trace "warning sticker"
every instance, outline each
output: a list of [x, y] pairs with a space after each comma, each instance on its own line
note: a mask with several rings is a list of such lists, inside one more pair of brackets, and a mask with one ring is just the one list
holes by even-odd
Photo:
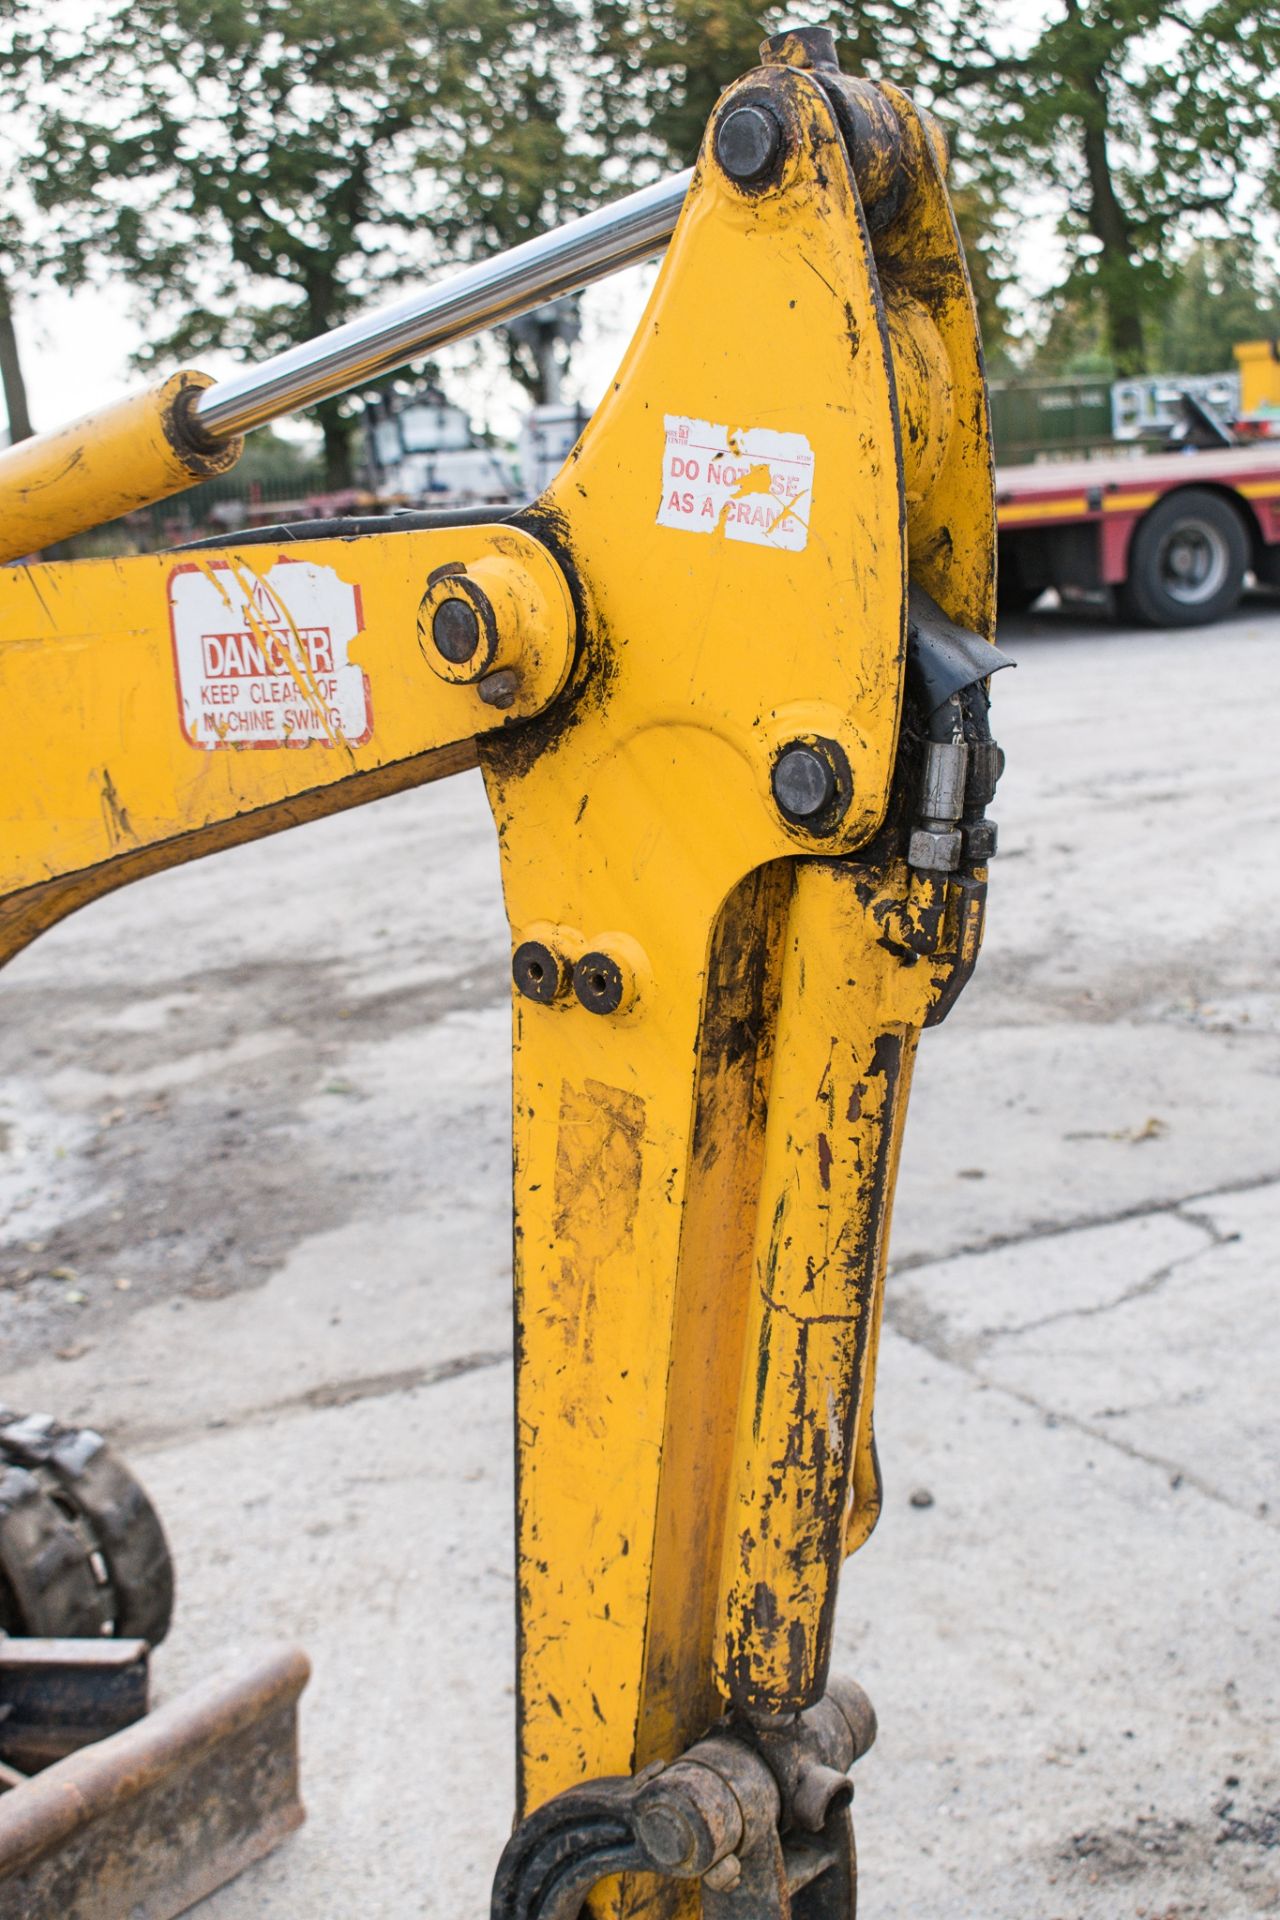
[[694, 532], [723, 533], [726, 538], [791, 551], [802, 551], [807, 543], [815, 466], [814, 455], [806, 436], [761, 427], [733, 430], [698, 419], [667, 415], [658, 524]]
[[332, 567], [281, 559], [262, 577], [233, 562], [184, 563], [169, 578], [170, 615], [183, 730], [189, 742], [202, 748], [360, 744], [372, 734], [372, 716], [368, 681], [360, 666], [348, 660], [348, 648], [363, 624], [359, 588], [341, 580]]

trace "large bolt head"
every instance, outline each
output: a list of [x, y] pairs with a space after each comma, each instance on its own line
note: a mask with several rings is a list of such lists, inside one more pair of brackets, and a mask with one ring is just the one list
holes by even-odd
[[621, 1006], [626, 992], [626, 980], [622, 969], [612, 956], [600, 951], [592, 951], [583, 955], [574, 968], [573, 987], [579, 1002], [589, 1011], [602, 1015], [612, 1014]]
[[544, 942], [529, 939], [518, 946], [513, 957], [512, 968], [513, 978], [520, 993], [527, 998], [544, 1005], [551, 1005], [569, 984], [569, 970], [563, 959]]
[[764, 105], [747, 104], [733, 109], [719, 122], [715, 137], [715, 154], [720, 165], [729, 177], [739, 183], [750, 183], [766, 174], [777, 158], [782, 142], [782, 130], [775, 115]]
[[815, 748], [804, 744], [797, 744], [785, 748], [774, 764], [772, 776], [773, 793], [780, 808], [788, 817], [800, 821], [808, 821], [822, 814], [831, 806], [836, 794], [836, 776], [830, 761]]
[[635, 1818], [636, 1836], [655, 1865], [669, 1872], [694, 1863], [697, 1859], [701, 1832], [687, 1810], [671, 1799], [656, 1799], [638, 1809]]
[[510, 669], [503, 669], [487, 675], [477, 683], [476, 690], [480, 699], [487, 705], [504, 710], [513, 705], [519, 691], [519, 680], [517, 674]]
[[451, 597], [442, 601], [435, 609], [432, 620], [432, 638], [436, 649], [444, 659], [455, 665], [463, 664], [473, 657], [479, 644], [480, 632], [478, 617], [473, 607], [465, 600]]

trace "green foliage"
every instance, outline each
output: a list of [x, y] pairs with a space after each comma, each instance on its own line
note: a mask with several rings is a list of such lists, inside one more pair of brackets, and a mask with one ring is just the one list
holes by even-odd
[[1249, 244], [1237, 239], [1198, 243], [1178, 266], [1172, 294], [1152, 323], [1152, 361], [1159, 369], [1172, 372], [1211, 373], [1232, 367], [1232, 348], [1238, 342], [1280, 337], [1280, 275], [1274, 265], [1258, 261]]
[[843, 70], [899, 83], [940, 115], [956, 153], [952, 196], [968, 254], [988, 352], [1001, 356], [1007, 324], [997, 297], [1010, 272], [987, 182], [968, 160], [968, 147], [938, 87], [939, 67], [929, 48], [943, 43], [950, 29], [941, 0], [861, 0], [836, 7], [819, 0], [761, 7], [730, 0], [594, 0], [585, 121], [613, 172], [633, 179], [694, 161], [708, 118], [722, 89], [758, 62], [761, 40], [786, 26], [834, 25]]
[[620, 158], [637, 173], [693, 163], [709, 113], [723, 87], [758, 63], [760, 43], [779, 10], [741, 4], [741, 0], [653, 0], [598, 0], [592, 11], [592, 64], [587, 113], [588, 127], [610, 157]]
[[10, 441], [27, 437], [32, 431], [19, 348], [19, 320], [24, 299], [51, 281], [69, 289], [83, 284], [87, 270], [87, 249], [82, 237], [67, 230], [57, 214], [35, 209], [30, 186], [49, 166], [39, 134], [33, 143], [30, 137], [31, 126], [40, 127], [40, 102], [57, 75], [39, 62], [39, 38], [30, 31], [34, 16], [32, 0], [0, 0], [0, 143], [0, 376]]
[[[300, 490], [318, 490], [324, 483], [324, 467], [313, 442], [288, 438], [265, 426], [247, 438], [244, 451], [234, 473], [237, 488], [256, 482], [273, 487], [284, 484], [295, 486]], [[222, 482], [224, 495], [227, 486]]]
[[915, 72], [939, 0], [861, 0], [854, 6], [832, 6], [820, 0], [797, 0], [791, 5], [752, 6], [731, 0], [593, 0], [586, 124], [606, 154], [634, 166], [649, 163], [688, 165], [695, 158], [707, 119], [722, 89], [758, 63], [761, 40], [785, 27], [835, 25], [844, 69], [906, 82]]
[[953, 37], [939, 58], [939, 84], [949, 92], [979, 151], [992, 200], [1029, 208], [1050, 188], [1064, 201], [1060, 228], [1068, 268], [1057, 294], [1061, 313], [1104, 316], [1106, 351], [1118, 372], [1142, 371], [1151, 362], [1152, 325], [1176, 280], [1179, 243], [1198, 231], [1247, 233], [1260, 201], [1276, 198], [1280, 141], [1280, 13], [1272, 0], [1217, 0], [1185, 11], [1165, 0], [1060, 0], [1052, 15], [1010, 49], [995, 0], [977, 0], [958, 16]]
[[[70, 223], [86, 256], [108, 258], [173, 323], [149, 338], [149, 357], [169, 363], [222, 347], [259, 356], [328, 330], [410, 273], [420, 274], [447, 254], [503, 244], [556, 219], [583, 197], [582, 167], [567, 151], [560, 72], [575, 18], [562, 0], [116, 0], [75, 34], [46, 23], [40, 52], [62, 86], [42, 110], [41, 158], [29, 174], [31, 190], [48, 218]], [[347, 481], [345, 408], [333, 402], [318, 410], [334, 485]]]
[[1088, 292], [1069, 284], [1044, 303], [1041, 316], [1042, 330], [1036, 340], [1019, 342], [1017, 371], [1041, 377], [1096, 376], [1111, 379], [1116, 372], [1107, 341], [1107, 319], [1101, 304]]

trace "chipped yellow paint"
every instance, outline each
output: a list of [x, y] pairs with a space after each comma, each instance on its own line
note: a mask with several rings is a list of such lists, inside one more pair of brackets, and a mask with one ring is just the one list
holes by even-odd
[[[941, 449], [908, 461], [908, 481], [915, 464], [926, 480], [920, 498], [909, 501], [908, 535], [911, 576], [959, 625], [991, 638], [995, 620], [995, 567], [994, 474], [988, 399], [968, 269], [945, 183], [946, 148], [938, 123], [893, 85], [880, 88], [903, 127], [906, 163], [914, 184], [901, 219], [891, 225], [876, 249], [880, 271], [892, 298], [907, 301], [936, 328], [939, 350], [923, 349], [926, 402], [911, 406], [909, 384], [900, 376], [904, 447], [920, 434], [920, 415], [930, 418]], [[921, 326], [917, 316], [912, 329], [920, 355]]]
[[826, 1686], [839, 1562], [870, 1533], [880, 1502], [869, 1419], [892, 1201], [915, 1050], [921, 1027], [977, 953], [983, 883], [910, 875], [900, 861], [882, 869], [815, 861], [800, 865], [786, 928], [737, 1424], [733, 1487], [724, 1543], [716, 1664], [720, 1689], [737, 1708], [757, 1715], [795, 1712], [819, 1699]]
[[[823, 94], [808, 74], [767, 69], [750, 79], [798, 136], [779, 185], [755, 195], [734, 189], [704, 154], [666, 262], [626, 363], [546, 502], [588, 603], [583, 652], [567, 692], [568, 717], [480, 747], [500, 839], [513, 942], [558, 928], [566, 962], [632, 942], [647, 983], [625, 1015], [602, 1019], [567, 994], [551, 1006], [514, 999], [521, 1810], [575, 1782], [678, 1754], [723, 1708], [715, 1672], [725, 1519], [734, 1466], [761, 1177], [762, 1111], [796, 855], [853, 853], [880, 825], [895, 764], [902, 689], [906, 517], [890, 335], [845, 156]], [[968, 293], [933, 148], [919, 141], [920, 241], [933, 245], [934, 282], [908, 271], [909, 242], [893, 258], [914, 329], [931, 328], [949, 380], [936, 450], [921, 449], [920, 573], [952, 617], [990, 631], [993, 525], [985, 398]], [[658, 525], [666, 415], [804, 435], [816, 461], [807, 543], [791, 552]], [[771, 798], [770, 767], [784, 741], [815, 735], [837, 740], [850, 757], [854, 802], [826, 842], [788, 826]], [[853, 947], [811, 922], [834, 972], [866, 966], [867, 922]], [[828, 1546], [839, 1562], [846, 1500], [840, 1489]], [[862, 1435], [861, 1406], [851, 1410], [850, 1457]], [[814, 1017], [848, 1018], [836, 995]]]
[[[903, 664], [904, 577], [901, 500], [887, 348], [845, 158], [822, 94], [805, 75], [767, 76], [778, 111], [800, 136], [778, 189], [742, 195], [704, 162], [619, 380], [547, 498], [589, 602], [582, 655], [567, 692], [570, 717], [482, 747], [515, 943], [535, 924], [578, 930], [570, 962], [627, 934], [642, 954], [650, 986], [625, 1018], [601, 1018], [570, 997], [550, 1007], [515, 999], [514, 1097], [517, 1240], [521, 1805], [527, 1809], [579, 1778], [626, 1770], [699, 1735], [715, 1705], [710, 1658], [724, 1506], [689, 1533], [690, 1445], [712, 1494], [729, 1473], [745, 1269], [727, 1270], [715, 1229], [751, 1203], [736, 1139], [752, 1075], [730, 1073], [712, 1041], [718, 1010], [706, 1004], [715, 951], [723, 975], [763, 968], [775, 926], [723, 924], [725, 904], [752, 872], [815, 846], [780, 816], [769, 789], [772, 761], [784, 741], [813, 733], [839, 740], [850, 759], [855, 797], [833, 847], [856, 847], [880, 824], [895, 759]], [[797, 552], [659, 525], [666, 414], [805, 435], [816, 461], [808, 539]], [[590, 1197], [580, 1213], [556, 1204], [567, 1191]], [[723, 1276], [724, 1294], [708, 1302], [707, 1274]], [[846, 307], [863, 343], [850, 354]]]

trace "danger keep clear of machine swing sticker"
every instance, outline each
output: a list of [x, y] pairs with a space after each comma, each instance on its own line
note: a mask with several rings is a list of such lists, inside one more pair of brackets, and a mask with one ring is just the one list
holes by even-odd
[[373, 731], [368, 677], [347, 653], [363, 622], [359, 588], [340, 579], [332, 567], [281, 558], [263, 576], [227, 562], [183, 563], [169, 577], [169, 606], [183, 731], [190, 743], [202, 749], [361, 744]]
[[686, 416], [666, 415], [661, 498], [657, 515], [657, 525], [794, 552], [803, 550], [807, 542], [814, 481], [815, 456], [805, 435], [760, 427], [735, 430]]

